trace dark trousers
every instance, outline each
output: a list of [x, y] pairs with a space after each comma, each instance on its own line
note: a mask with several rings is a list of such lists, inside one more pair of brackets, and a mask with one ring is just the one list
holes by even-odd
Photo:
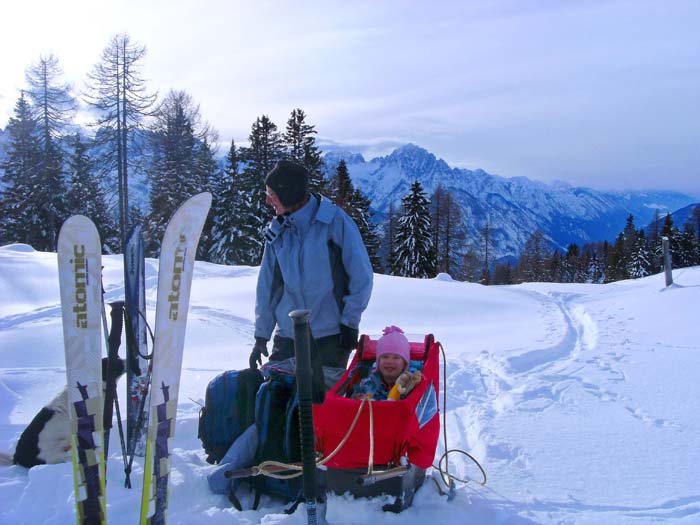
[[[316, 339], [311, 338], [311, 351], [312, 359], [320, 359], [321, 365], [325, 367], [342, 368], [346, 368], [351, 350], [339, 347], [339, 335], [333, 335]], [[294, 356], [294, 339], [283, 337], [275, 335], [273, 340], [272, 352], [269, 361], [280, 361]]]
[[[338, 334], [316, 339], [311, 338], [311, 350], [312, 368], [316, 377], [323, 376], [326, 390], [330, 388], [340, 377], [347, 366], [351, 350], [340, 347], [340, 339]], [[273, 339], [273, 346], [269, 361], [281, 361], [295, 356], [293, 339], [275, 335]]]

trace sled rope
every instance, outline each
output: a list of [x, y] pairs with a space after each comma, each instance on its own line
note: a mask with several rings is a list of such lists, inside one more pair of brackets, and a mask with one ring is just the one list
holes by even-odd
[[[262, 475], [278, 479], [291, 479], [302, 475], [302, 466], [298, 464], [292, 464], [275, 461], [265, 461], [256, 466], [251, 467], [251, 476], [255, 476]], [[327, 456], [315, 464], [318, 466], [323, 466], [335, 456], [343, 447], [352, 433], [359, 419], [365, 404], [369, 404], [370, 416], [370, 453], [368, 475], [373, 472], [374, 439], [373, 428], [373, 414], [371, 400], [370, 398], [363, 398], [359, 406], [355, 416], [348, 430], [343, 438], [334, 450]], [[289, 474], [282, 474], [276, 473], [281, 470], [291, 470], [296, 472]]]
[[[452, 481], [456, 481], [467, 484], [470, 479], [464, 480], [459, 478], [449, 473], [449, 462], [448, 458], [450, 453], [459, 453], [468, 457], [479, 469], [483, 477], [483, 481], [479, 482], [480, 485], [485, 486], [487, 481], [487, 477], [485, 471], [478, 461], [469, 453], [460, 449], [449, 449], [447, 441], [447, 426], [446, 421], [447, 417], [446, 400], [447, 399], [446, 392], [447, 388], [446, 379], [446, 359], [444, 347], [440, 342], [438, 344], [442, 353], [443, 363], [443, 426], [444, 452], [440, 458], [437, 466], [433, 465], [439, 472], [443, 482], [448, 487]], [[443, 470], [443, 460], [446, 465]]]

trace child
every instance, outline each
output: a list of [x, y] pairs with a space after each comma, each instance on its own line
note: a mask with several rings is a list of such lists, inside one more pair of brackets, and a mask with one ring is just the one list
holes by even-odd
[[378, 340], [376, 350], [376, 365], [374, 371], [354, 387], [352, 398], [370, 397], [375, 400], [399, 399], [406, 396], [422, 378], [421, 373], [417, 370], [414, 374], [409, 370], [410, 356], [410, 344], [401, 329], [395, 326], [391, 326], [384, 329], [382, 337]]

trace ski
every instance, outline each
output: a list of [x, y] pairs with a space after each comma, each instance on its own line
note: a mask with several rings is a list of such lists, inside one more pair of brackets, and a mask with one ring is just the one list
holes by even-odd
[[203, 226], [211, 204], [212, 197], [210, 193], [200, 193], [182, 204], [172, 217], [165, 231], [161, 245], [157, 295], [152, 380], [150, 392], [150, 417], [146, 447], [140, 521], [141, 525], [162, 525], [166, 523], [169, 494], [168, 487], [169, 482], [171, 440], [174, 436], [176, 415], [183, 351], [195, 254]]
[[[141, 400], [148, 393], [148, 360], [144, 357], [148, 353], [145, 294], [145, 263], [143, 241], [140, 225], [135, 225], [132, 230], [127, 241], [124, 257], [126, 325], [127, 332], [126, 341], [127, 399], [126, 415], [127, 419], [127, 442], [129, 453], [142, 458], [145, 454], [148, 419], [148, 403]], [[144, 412], [139, 416], [140, 408]]]
[[102, 349], [101, 316], [101, 247], [99, 235], [94, 225], [87, 217], [76, 215], [65, 221], [59, 233], [57, 253], [67, 380], [76, 512], [76, 523], [80, 525], [106, 524], [105, 477], [105, 462], [103, 446], [103, 396], [101, 363]]

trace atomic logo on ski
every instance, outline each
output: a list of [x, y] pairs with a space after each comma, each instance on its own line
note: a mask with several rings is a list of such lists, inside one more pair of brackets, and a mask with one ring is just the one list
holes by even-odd
[[87, 328], [87, 286], [88, 282], [87, 263], [85, 256], [85, 245], [74, 245], [73, 250], [74, 258], [70, 261], [73, 265], [74, 269], [75, 287], [75, 305], [72, 310], [76, 315], [76, 326], [79, 328]]
[[168, 301], [170, 306], [169, 311], [169, 318], [172, 320], [177, 320], [179, 308], [180, 292], [182, 281], [182, 275], [184, 270], [185, 258], [187, 252], [186, 247], [187, 238], [184, 234], [180, 234], [179, 239], [179, 243], [175, 248], [175, 252], [173, 266], [171, 284], [171, 292], [168, 296]]

